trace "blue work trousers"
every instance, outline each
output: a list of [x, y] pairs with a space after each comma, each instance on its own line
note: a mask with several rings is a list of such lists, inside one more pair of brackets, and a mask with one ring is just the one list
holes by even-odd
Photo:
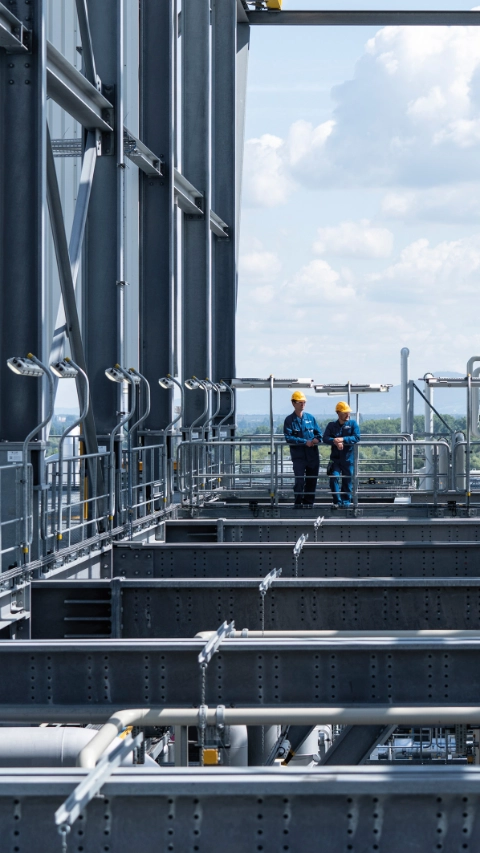
[[319, 469], [319, 457], [318, 450], [316, 448], [295, 449], [291, 455], [293, 468], [295, 477], [294, 487], [295, 505], [314, 505], [316, 487]]
[[[332, 494], [333, 503], [337, 505], [347, 504], [351, 503], [352, 493], [352, 478], [354, 471], [354, 461], [353, 460], [333, 460], [333, 464], [334, 468], [332, 476], [330, 478], [330, 487]], [[340, 484], [340, 477], [341, 479], [341, 487]]]

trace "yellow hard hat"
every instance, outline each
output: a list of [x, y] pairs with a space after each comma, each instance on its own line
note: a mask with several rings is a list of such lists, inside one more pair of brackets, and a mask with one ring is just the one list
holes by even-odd
[[292, 393], [291, 401], [294, 402], [302, 401], [306, 402], [306, 397], [302, 391], [297, 390]]
[[346, 402], [342, 401], [338, 402], [334, 410], [338, 413], [342, 413], [351, 412], [351, 408], [350, 407]]

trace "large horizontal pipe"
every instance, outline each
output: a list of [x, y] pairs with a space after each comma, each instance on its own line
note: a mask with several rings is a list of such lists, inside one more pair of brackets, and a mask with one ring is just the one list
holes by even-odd
[[[235, 631], [228, 635], [228, 639], [257, 639], [261, 638], [268, 639], [307, 639], [354, 638], [361, 639], [360, 631], [316, 630], [270, 630], [266, 631], [243, 629], [239, 631]], [[384, 638], [388, 639], [397, 637], [401, 639], [412, 638], [434, 638], [438, 637], [460, 639], [476, 639], [480, 638], [480, 632], [476, 630], [424, 630], [371, 630], [362, 634], [379, 639]], [[195, 639], [201, 639], [206, 641], [215, 635], [216, 631], [200, 631], [195, 635]]]
[[[205, 725], [216, 726], [220, 723], [227, 726], [240, 725], [254, 726], [289, 725], [302, 725], [311, 726], [328, 724], [357, 725], [421, 725], [440, 726], [467, 723], [471, 725], [480, 725], [480, 706], [356, 706], [305, 708], [292, 707], [274, 708], [263, 707], [247, 708], [226, 708], [222, 707], [221, 716], [217, 708], [206, 708]], [[128, 726], [199, 726], [199, 709], [153, 708], [121, 710], [112, 715], [95, 737], [80, 752], [77, 761], [78, 767], [93, 768], [104, 752], [118, 735]]]
[[317, 26], [463, 26], [480, 25], [480, 17], [476, 11], [424, 10], [291, 10], [248, 13], [248, 20], [250, 25]]

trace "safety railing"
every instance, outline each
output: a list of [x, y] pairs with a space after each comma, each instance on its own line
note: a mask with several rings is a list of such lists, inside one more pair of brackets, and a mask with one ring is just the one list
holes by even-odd
[[[22, 464], [12, 464], [0, 466], [0, 493], [3, 497], [0, 507], [0, 558], [1, 572], [22, 565], [23, 557], [22, 539], [25, 528], [24, 521], [25, 516], [24, 497], [24, 469]], [[30, 542], [33, 537], [33, 503], [32, 480], [32, 466], [28, 464], [27, 471], [28, 480], [26, 491], [28, 496], [26, 525], [27, 537]]]
[[136, 520], [146, 519], [164, 509], [167, 501], [165, 455], [163, 444], [148, 446], [140, 446], [124, 449], [122, 453], [122, 467], [119, 473], [118, 504], [118, 521], [128, 525], [130, 535], [132, 525]]
[[[169, 506], [176, 486], [184, 503], [191, 505], [222, 498], [270, 500], [275, 503], [292, 500], [294, 476], [289, 448], [281, 435], [256, 435], [229, 440], [189, 440], [180, 442], [174, 460], [176, 436], [169, 436], [170, 442], [129, 448], [118, 443], [113, 458], [110, 453], [82, 454], [82, 442], [76, 436], [60, 460], [57, 454], [46, 458], [40, 485], [33, 486], [32, 466], [28, 464], [26, 484], [23, 464], [11, 464], [0, 467], [0, 482], [3, 498], [0, 510], [0, 554], [2, 571], [73, 548], [97, 537], [99, 533], [132, 536], [135, 527], [150, 524]], [[365, 436], [356, 446], [352, 479], [352, 502], [355, 507], [365, 496], [383, 501], [392, 496], [424, 491], [435, 504], [441, 494], [464, 495], [469, 502], [473, 489], [480, 490], [480, 475], [475, 479], [473, 467], [480, 458], [480, 441], [467, 443], [463, 438], [414, 439], [404, 435]], [[318, 499], [329, 499], [331, 482], [326, 472], [331, 449], [320, 444], [320, 466], [316, 494]]]
[[[218, 497], [262, 499], [269, 498], [275, 502], [292, 497], [294, 477], [289, 448], [282, 435], [275, 435], [273, 442], [274, 451], [272, 456], [271, 449], [272, 444], [270, 435], [256, 435], [229, 441], [184, 441], [178, 447], [178, 487], [184, 503], [195, 503]], [[355, 448], [352, 481], [352, 501], [355, 505], [362, 496], [385, 498], [394, 495], [423, 490], [431, 491], [435, 502], [438, 495], [455, 488], [455, 470], [449, 443], [446, 439], [417, 441], [405, 435], [366, 436]], [[316, 494], [318, 498], [330, 496], [330, 478], [325, 474], [331, 451], [329, 447], [320, 445], [320, 466]]]
[[107, 453], [89, 454], [80, 453], [82, 445], [77, 439], [73, 444], [72, 455], [59, 459], [58, 455], [48, 457], [45, 461], [45, 482], [41, 494], [41, 524], [40, 535], [44, 554], [78, 545], [106, 528], [108, 520], [108, 457]]

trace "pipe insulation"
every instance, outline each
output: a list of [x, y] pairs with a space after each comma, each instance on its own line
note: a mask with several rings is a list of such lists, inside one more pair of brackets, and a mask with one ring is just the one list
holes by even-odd
[[[39, 727], [6, 727], [0, 728], [0, 767], [74, 767], [80, 750], [86, 746], [97, 734], [97, 730], [79, 727], [52, 726], [54, 727], [37, 726]], [[132, 765], [133, 754], [131, 753], [122, 760], [122, 766]], [[115, 737], [107, 748], [107, 753], [121, 741]], [[155, 764], [150, 758], [148, 764]]]
[[[479, 410], [480, 390], [477, 386], [472, 386], [471, 391], [471, 405], [470, 409], [471, 419], [470, 428], [472, 435], [476, 438], [480, 438], [479, 424], [478, 422]], [[480, 368], [474, 368], [474, 364], [480, 361], [480, 356], [473, 356], [468, 360], [466, 370], [467, 376], [470, 374], [473, 378], [478, 378], [480, 374]]]
[[[480, 725], [480, 706], [342, 706], [301, 708], [297, 707], [278, 707], [222, 708], [221, 718], [217, 720], [217, 708], [206, 708], [205, 725], [216, 726], [220, 721], [227, 726], [245, 725], [250, 726], [301, 725], [315, 726], [328, 724], [357, 725], [418, 725], [441, 726], [465, 723]], [[154, 707], [121, 710], [112, 715], [95, 737], [80, 751], [76, 766], [92, 769], [104, 752], [125, 727], [130, 725], [147, 726], [199, 726], [199, 710], [194, 708], [180, 709]]]

